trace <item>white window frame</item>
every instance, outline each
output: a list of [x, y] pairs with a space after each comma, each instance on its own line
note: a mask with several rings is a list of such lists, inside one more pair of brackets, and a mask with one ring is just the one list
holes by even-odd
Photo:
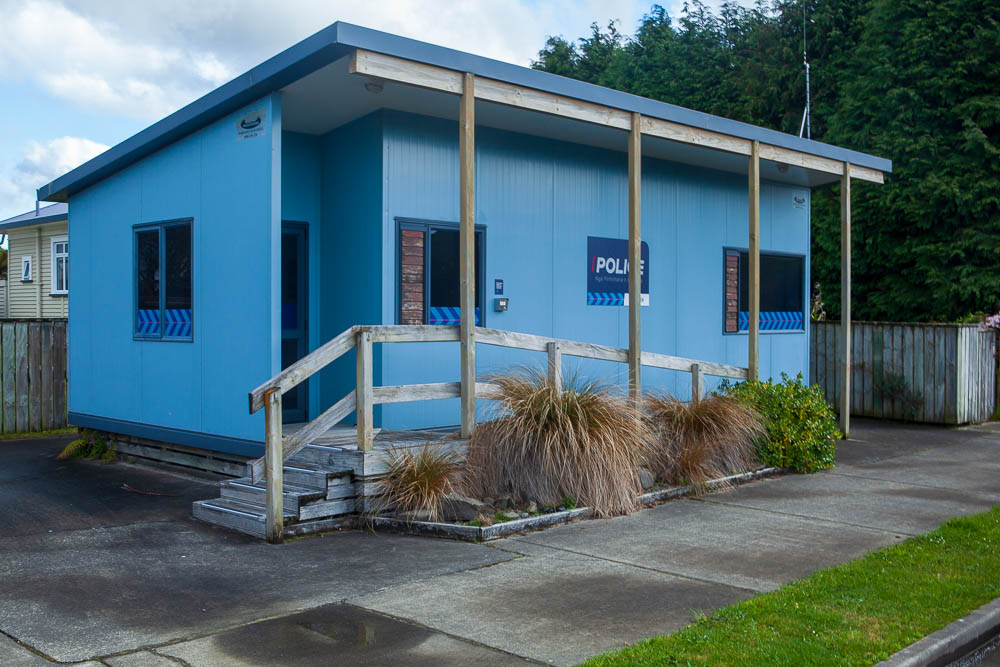
[[33, 282], [33, 276], [32, 255], [25, 255], [21, 257], [21, 277], [20, 281], [23, 283], [28, 283]]
[[[66, 268], [63, 273], [66, 283], [61, 290], [57, 285], [57, 263], [58, 259], [64, 259], [68, 268], [69, 251], [68, 250], [68, 236], [60, 236], [58, 237], [52, 237], [50, 244], [51, 270], [50, 283], [50, 294], [55, 295], [68, 295], [68, 279]], [[67, 244], [66, 252], [57, 254], [55, 246], [60, 243]]]

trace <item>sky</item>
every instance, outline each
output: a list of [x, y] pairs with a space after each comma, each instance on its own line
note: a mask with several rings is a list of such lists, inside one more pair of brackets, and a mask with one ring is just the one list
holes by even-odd
[[[625, 34], [631, 34], [652, 2], [635, 0], [384, 0], [373, 2], [333, 0], [165, 0], [0, 0], [0, 100], [0, 220], [34, 209], [36, 189], [336, 20], [345, 21], [525, 66], [529, 65], [549, 36], [560, 35], [572, 40], [589, 33], [589, 25], [617, 20]], [[683, 0], [660, 0], [671, 16], [679, 15]], [[717, 8], [719, 1], [705, 3]]]

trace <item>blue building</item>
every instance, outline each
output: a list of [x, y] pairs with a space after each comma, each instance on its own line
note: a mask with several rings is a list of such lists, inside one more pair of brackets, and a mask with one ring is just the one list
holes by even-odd
[[[39, 200], [70, 203], [69, 231], [74, 247], [74, 288], [69, 297], [69, 421], [80, 426], [212, 451], [258, 457], [264, 452], [264, 416], [247, 411], [247, 393], [351, 326], [371, 324], [455, 325], [460, 321], [460, 105], [464, 81], [474, 81], [475, 314], [477, 326], [629, 348], [630, 311], [640, 310], [642, 350], [751, 368], [762, 377], [808, 371], [810, 200], [812, 189], [852, 178], [880, 182], [892, 165], [886, 160], [552, 75], [337, 22], [38, 190]], [[378, 345], [372, 362], [374, 386], [457, 381], [462, 370], [456, 342]], [[355, 388], [355, 361], [345, 356], [284, 396], [284, 422], [308, 422]], [[398, 429], [459, 424], [460, 399], [380, 405], [373, 414], [376, 426]], [[630, 223], [629, 138], [638, 140], [641, 174], [641, 306], [627, 306]], [[542, 358], [537, 353], [479, 345], [474, 365], [478, 377]], [[645, 368], [642, 388], [690, 396], [690, 374]], [[625, 384], [628, 368], [608, 361], [579, 360], [579, 373]], [[759, 246], [759, 334], [751, 326], [751, 262]], [[755, 207], [754, 183], [759, 181], [759, 237], [751, 241], [747, 214]]]

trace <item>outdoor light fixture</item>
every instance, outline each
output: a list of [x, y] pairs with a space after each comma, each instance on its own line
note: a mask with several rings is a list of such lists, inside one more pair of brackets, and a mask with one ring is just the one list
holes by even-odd
[[787, 172], [789, 167], [788, 164], [782, 163], [778, 163], [777, 167], [779, 172], [783, 174]]

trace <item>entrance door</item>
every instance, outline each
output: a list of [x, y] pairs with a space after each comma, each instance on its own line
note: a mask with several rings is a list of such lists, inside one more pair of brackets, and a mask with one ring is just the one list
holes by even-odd
[[[282, 226], [281, 267], [281, 315], [282, 325], [281, 358], [282, 368], [287, 367], [308, 353], [308, 331], [307, 234], [308, 228], [306, 224], [285, 221]], [[283, 408], [282, 419], [284, 423], [307, 422], [308, 382], [303, 382], [283, 396]]]

